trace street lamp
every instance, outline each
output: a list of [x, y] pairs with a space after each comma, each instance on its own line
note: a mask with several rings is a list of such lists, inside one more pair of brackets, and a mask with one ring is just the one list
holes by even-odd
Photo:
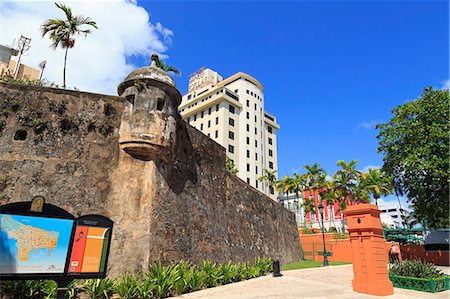
[[329, 265], [327, 255], [325, 240], [324, 229], [324, 223], [323, 212], [324, 206], [323, 208], [322, 202], [320, 202], [318, 207], [321, 218], [322, 226], [323, 245], [324, 246], [323, 255], [324, 257], [323, 266], [327, 266]]

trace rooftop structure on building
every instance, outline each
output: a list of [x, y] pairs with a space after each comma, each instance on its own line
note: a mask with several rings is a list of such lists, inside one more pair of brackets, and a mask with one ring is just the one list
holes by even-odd
[[11, 46], [5, 45], [0, 45], [0, 77], [13, 77], [16, 72], [16, 79], [22, 79], [35, 80], [40, 78], [41, 70], [31, 67], [22, 63], [19, 64], [17, 69], [17, 62], [11, 58], [19, 54], [19, 50]]
[[203, 67], [189, 76], [188, 93], [183, 96], [179, 110], [184, 120], [226, 148], [228, 158], [232, 159], [238, 170], [237, 176], [276, 201], [275, 191], [264, 182], [259, 182], [258, 178], [264, 175], [263, 168], [275, 172], [278, 168], [276, 131], [280, 129], [275, 116], [265, 111], [263, 87], [259, 81], [250, 75], [240, 72], [225, 79], [216, 72], [208, 68]]

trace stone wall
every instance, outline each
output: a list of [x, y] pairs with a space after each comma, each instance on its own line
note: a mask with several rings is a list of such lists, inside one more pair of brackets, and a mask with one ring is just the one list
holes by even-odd
[[[224, 169], [225, 149], [180, 119], [177, 124], [177, 144], [175, 158], [169, 162], [158, 159], [147, 161], [136, 159], [120, 149], [118, 144], [122, 115], [127, 102], [124, 98], [86, 93], [20, 85], [0, 84], [0, 204], [19, 201], [27, 201], [36, 195], [43, 195], [48, 202], [64, 208], [76, 216], [97, 213], [110, 217], [115, 222], [109, 264], [112, 274], [145, 270], [151, 262], [158, 261], [165, 263], [182, 259], [200, 262], [207, 258], [216, 261], [249, 261], [258, 256], [278, 258], [284, 263], [295, 261], [299, 259], [299, 240], [293, 214]], [[27, 132], [26, 140], [13, 140], [21, 136], [20, 129]]]

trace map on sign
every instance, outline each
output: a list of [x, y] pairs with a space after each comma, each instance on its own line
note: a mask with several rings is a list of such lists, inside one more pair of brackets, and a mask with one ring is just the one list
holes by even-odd
[[0, 274], [22, 274], [45, 273], [63, 273], [65, 265], [73, 224], [73, 220], [16, 215], [4, 214], [0, 214]]

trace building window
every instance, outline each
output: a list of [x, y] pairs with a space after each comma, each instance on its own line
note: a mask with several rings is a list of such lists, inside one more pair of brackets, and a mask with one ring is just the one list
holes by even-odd
[[204, 112], [202, 110], [201, 114], [201, 118], [205, 117], [204, 116]]
[[229, 119], [229, 124], [230, 126], [234, 126], [234, 119], [230, 118]]
[[250, 178], [247, 178], [247, 183], [250, 184]]
[[255, 153], [255, 159], [257, 162], [258, 158], [258, 153]]
[[237, 89], [233, 92], [238, 93], [238, 89]]
[[272, 157], [273, 156], [273, 152], [270, 148], [269, 150], [269, 156]]
[[248, 132], [249, 132], [250, 127], [248, 123], [246, 126], [247, 133]]
[[229, 112], [234, 114], [235, 112], [235, 107], [230, 104], [229, 107]]
[[219, 104], [217, 104], [216, 107], [216, 111], [219, 111]]
[[210, 133], [208, 133], [207, 136], [210, 137]]
[[234, 133], [230, 131], [229, 132], [229, 138], [232, 140], [234, 140]]
[[194, 115], [194, 121], [196, 121], [197, 117], [197, 115]]
[[273, 133], [273, 131], [272, 127], [268, 126], [268, 131], [269, 133]]
[[249, 146], [250, 142], [250, 138], [248, 137], [246, 137], [246, 142]]
[[273, 187], [269, 187], [270, 193], [270, 194], [274, 194], [274, 188]]
[[246, 106], [249, 107], [249, 100], [246, 100]]
[[256, 136], [257, 134], [257, 128], [255, 126], [255, 131], [254, 129]]
[[233, 145], [229, 145], [228, 147], [229, 153], [234, 153], [234, 146]]
[[271, 146], [272, 144], [272, 138], [268, 138], [268, 142]]
[[255, 102], [254, 106], [254, 110], [257, 111], [257, 104]]
[[253, 96], [253, 92], [250, 92], [250, 95]]
[[208, 111], [209, 116], [211, 114], [211, 110], [213, 109], [209, 108]]
[[216, 130], [215, 133], [215, 138], [218, 138], [218, 130]]
[[255, 166], [255, 169], [257, 175], [258, 173], [258, 166]]
[[257, 116], [256, 115], [254, 116], [255, 122], [257, 122]]
[[190, 116], [187, 121], [188, 124], [190, 124]]
[[250, 158], [250, 151], [248, 150], [246, 151], [247, 157], [248, 158]]
[[250, 170], [250, 164], [247, 163], [247, 172], [251, 171]]
[[269, 168], [272, 169], [273, 169], [273, 162], [269, 161]]
[[219, 123], [219, 117], [216, 117], [216, 118], [215, 122], [217, 126]]
[[190, 100], [192, 96], [193, 95], [188, 95], [187, 100]]
[[203, 123], [201, 123], [200, 126], [200, 130], [203, 130]]
[[212, 121], [208, 120], [208, 128], [212, 127], [211, 126], [211, 122]]
[[246, 93], [249, 94], [250, 93], [249, 90], [246, 90]]
[[246, 114], [247, 119], [251, 118], [250, 117], [250, 115], [248, 111]]
[[258, 188], [258, 180], [256, 180], [255, 183], [255, 187]]
[[255, 147], [258, 147], [257, 140], [255, 140]]

